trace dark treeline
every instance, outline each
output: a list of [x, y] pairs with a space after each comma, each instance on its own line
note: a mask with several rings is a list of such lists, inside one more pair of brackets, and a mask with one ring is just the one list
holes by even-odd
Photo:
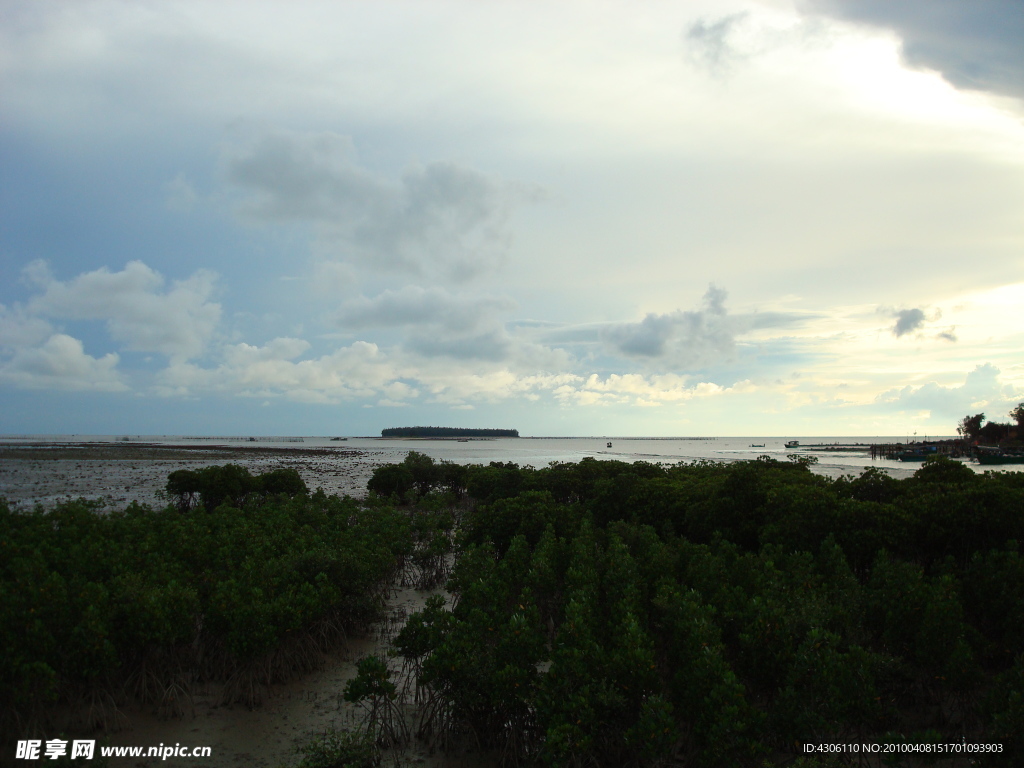
[[[435, 465], [427, 456], [412, 453], [405, 463], [379, 469], [370, 488], [410, 504], [444, 493], [452, 500], [464, 495], [457, 560], [448, 586], [454, 603], [435, 600], [408, 621], [393, 645], [402, 668], [373, 667], [349, 695], [386, 698], [409, 684], [424, 707], [416, 731], [442, 748], [467, 741], [491, 749], [509, 764], [577, 765], [816, 766], [857, 764], [865, 755], [804, 758], [803, 744], [832, 743], [972, 744], [998, 744], [1001, 752], [968, 755], [980, 765], [1015, 765], [1024, 751], [1024, 597], [1024, 473], [978, 474], [947, 458], [929, 459], [912, 478], [896, 480], [873, 468], [856, 477], [826, 478], [809, 472], [809, 460], [700, 463], [672, 466], [587, 460], [540, 469], [497, 463], [486, 466]], [[966, 756], [915, 751], [884, 763], [904, 765], [962, 765]]]
[[200, 505], [209, 510], [214, 510], [226, 502], [237, 508], [244, 506], [246, 502], [254, 498], [265, 499], [283, 494], [290, 497], [306, 493], [308, 489], [295, 468], [284, 468], [268, 471], [253, 477], [247, 469], [239, 465], [228, 465], [206, 467], [196, 470], [177, 470], [169, 474], [166, 491], [179, 511], [186, 512]]
[[414, 427], [399, 427], [382, 429], [381, 437], [520, 437], [517, 429], [469, 428], [441, 427], [429, 426], [431, 427], [418, 426]]
[[958, 434], [968, 441], [981, 441], [992, 444], [998, 444], [1002, 442], [1012, 442], [1019, 443], [1024, 432], [1024, 401], [1013, 408], [1008, 414], [1013, 421], [1007, 423], [991, 421], [987, 421], [984, 413], [965, 416], [958, 424], [957, 429]]

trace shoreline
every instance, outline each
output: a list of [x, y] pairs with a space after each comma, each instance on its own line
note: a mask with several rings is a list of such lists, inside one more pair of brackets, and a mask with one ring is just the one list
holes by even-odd
[[[108, 506], [122, 508], [133, 502], [160, 508], [169, 502], [164, 494], [168, 475], [175, 470], [233, 463], [245, 466], [253, 475], [277, 468], [295, 468], [312, 492], [321, 487], [325, 493], [365, 499], [366, 485], [375, 470], [386, 463], [400, 463], [411, 450], [421, 450], [436, 460], [463, 463], [511, 462], [542, 467], [553, 461], [578, 461], [588, 456], [599, 459], [671, 463], [700, 460], [731, 462], [755, 458], [760, 451], [780, 458], [790, 452], [778, 447], [750, 449], [745, 445], [724, 449], [717, 438], [682, 438], [689, 444], [716, 445], [714, 452], [664, 453], [637, 452], [632, 447], [640, 438], [611, 438], [625, 441], [626, 451], [605, 449], [604, 443], [582, 452], [577, 446], [595, 438], [576, 438], [552, 452], [538, 447], [523, 449], [535, 440], [546, 446], [557, 439], [441, 438], [351, 438], [352, 442], [323, 438], [319, 443], [286, 441], [283, 445], [260, 439], [231, 440], [227, 438], [171, 438], [96, 439], [92, 436], [69, 436], [65, 439], [47, 439], [43, 436], [0, 437], [0, 498], [6, 498], [12, 509], [52, 508], [56, 503], [70, 499], [105, 500]], [[866, 455], [867, 443], [823, 441], [814, 444], [809, 441], [795, 450], [826, 459], [811, 471], [831, 477], [859, 473], [873, 461]], [[881, 465], [893, 477], [909, 476], [913, 470], [894, 461]]]

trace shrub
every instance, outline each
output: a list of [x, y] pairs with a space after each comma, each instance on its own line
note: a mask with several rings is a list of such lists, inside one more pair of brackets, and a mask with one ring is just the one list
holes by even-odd
[[375, 768], [380, 765], [381, 759], [380, 751], [371, 737], [365, 734], [340, 731], [332, 729], [316, 736], [308, 743], [297, 750], [303, 757], [297, 768]]

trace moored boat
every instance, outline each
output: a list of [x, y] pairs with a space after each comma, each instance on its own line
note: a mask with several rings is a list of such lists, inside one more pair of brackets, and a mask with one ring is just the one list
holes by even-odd
[[986, 465], [1017, 464], [1024, 463], [1024, 454], [990, 453], [978, 453], [975, 457], [979, 464]]
[[799, 441], [797, 440], [792, 440], [785, 443], [785, 447], [788, 448], [794, 448], [799, 447]]
[[907, 451], [902, 451], [895, 454], [895, 458], [901, 461], [923, 461], [927, 458], [927, 454], [922, 451], [909, 450]]

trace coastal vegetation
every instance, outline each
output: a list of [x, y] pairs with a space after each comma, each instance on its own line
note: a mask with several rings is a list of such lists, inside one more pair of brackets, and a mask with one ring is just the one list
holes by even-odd
[[1024, 401], [1013, 408], [1008, 414], [1012, 421], [1008, 423], [987, 421], [984, 413], [965, 416], [959, 423], [957, 427], [957, 433], [967, 440], [996, 444], [1008, 441], [1019, 441], [1024, 432]]
[[[1014, 473], [980, 475], [945, 457], [930, 458], [912, 478], [896, 480], [875, 469], [834, 480], [810, 473], [808, 459], [790, 459], [668, 466], [589, 460], [539, 469], [499, 463], [466, 468], [456, 561], [448, 586], [453, 602], [434, 601], [411, 617], [394, 642], [395, 667], [388, 669], [397, 691], [409, 686], [422, 705], [415, 732], [440, 748], [467, 742], [491, 751], [507, 764], [763, 766], [797, 759], [806, 743], [916, 744], [912, 756], [950, 765], [954, 758], [922, 753], [930, 744], [997, 743], [1002, 751], [970, 756], [985, 765], [1010, 765], [1024, 749], [1024, 568], [1019, 543], [1024, 537], [1024, 476]], [[404, 501], [432, 500], [437, 490], [407, 490]], [[809, 757], [801, 765], [826, 765]]]
[[[188, 475], [173, 473], [168, 487], [176, 502], [159, 511], [135, 503], [122, 510], [104, 510], [98, 502], [67, 501], [48, 511], [18, 512], [0, 503], [0, 733], [53, 734], [56, 727], [111, 727], [122, 722], [121, 708], [130, 703], [173, 716], [188, 711], [194, 686], [207, 680], [222, 683], [223, 701], [255, 705], [268, 685], [317, 667], [326, 652], [352, 632], [360, 632], [378, 618], [391, 584], [415, 549], [415, 534], [407, 513], [314, 492], [272, 492], [281, 488], [294, 489], [290, 470], [251, 478], [243, 468], [227, 465]], [[182, 501], [198, 493], [198, 504]]]
[[237, 508], [243, 507], [250, 499], [257, 498], [263, 500], [281, 495], [291, 498], [308, 492], [308, 488], [295, 468], [275, 469], [253, 477], [246, 468], [235, 464], [227, 464], [222, 466], [210, 466], [195, 470], [177, 470], [170, 473], [166, 487], [167, 493], [180, 512], [186, 512], [200, 505], [209, 510], [215, 510], [226, 502]]
[[441, 427], [432, 426], [428, 427], [417, 426], [415, 427], [398, 427], [382, 429], [381, 436], [386, 437], [420, 438], [499, 437], [520, 437], [517, 429], [473, 428]]
[[538, 469], [509, 462], [462, 466], [410, 452], [404, 461], [375, 470], [364, 502], [309, 491], [297, 476], [281, 471], [255, 476], [234, 464], [169, 476], [167, 508], [101, 509], [97, 502], [66, 501], [51, 511], [18, 512], [0, 504], [0, 730], [27, 738], [60, 727], [113, 727], [127, 703], [175, 716], [188, 711], [195, 685], [216, 680], [225, 700], [256, 706], [268, 685], [316, 667], [333, 645], [377, 620], [392, 585], [445, 590], [411, 615], [388, 645], [360, 661], [355, 676], [338, 696], [364, 710], [361, 733], [324, 733], [302, 751], [306, 768], [378, 764], [381, 748], [400, 749], [416, 737], [436, 750], [481, 749], [497, 764], [531, 766], [835, 766], [855, 763], [865, 755], [804, 756], [804, 744], [902, 744], [917, 749], [891, 764], [962, 765], [964, 756], [921, 753], [929, 744], [1000, 744], [1000, 752], [971, 753], [977, 765], [1008, 766], [1024, 751], [1024, 473], [977, 473], [947, 457], [930, 457], [912, 477], [896, 479], [875, 468], [835, 479], [812, 473], [810, 457], [664, 465], [587, 459]]

